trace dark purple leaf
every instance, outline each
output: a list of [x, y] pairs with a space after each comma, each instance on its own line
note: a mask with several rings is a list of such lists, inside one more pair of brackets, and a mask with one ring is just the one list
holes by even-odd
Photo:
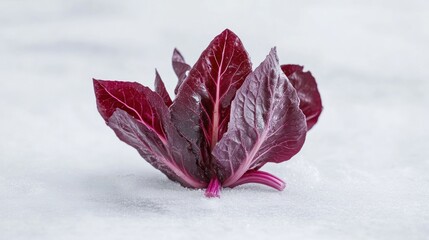
[[155, 112], [154, 106], [150, 105], [147, 93], [152, 91], [148, 88], [136, 82], [106, 81], [93, 79], [94, 87], [96, 97], [97, 107], [101, 115], [106, 122], [115, 111], [119, 108], [125, 111], [137, 120], [156, 132], [160, 138], [165, 140], [165, 134], [158, 120], [154, 118], [153, 112]]
[[[198, 118], [193, 119], [194, 121], [180, 128], [181, 133], [186, 137], [192, 141], [196, 141], [201, 140], [201, 135], [211, 150], [226, 130], [230, 112], [230, 104], [235, 95], [236, 91], [241, 85], [246, 77], [251, 71], [251, 64], [248, 55], [243, 46], [240, 40], [234, 33], [229, 30], [225, 30], [213, 40], [202, 54], [197, 62], [190, 71], [189, 75], [186, 79], [183, 84], [187, 86], [186, 90], [182, 90], [183, 86], [172, 106], [173, 119], [185, 119], [192, 115], [199, 114]], [[197, 105], [183, 107], [184, 104], [189, 104], [190, 98], [199, 99], [193, 102]]]
[[270, 53], [257, 69], [248, 76], [232, 102], [231, 111], [231, 118], [228, 126], [228, 130], [213, 150], [213, 155], [220, 170], [223, 186], [231, 187], [249, 170], [258, 168], [268, 162], [280, 162], [288, 160], [300, 150], [305, 140], [306, 132], [306, 125], [305, 116], [299, 108], [299, 100], [295, 90], [280, 68], [275, 49], [272, 49]]
[[94, 86], [97, 102], [97, 106], [100, 113], [107, 123], [121, 140], [137, 149], [141, 156], [156, 168], [163, 172], [171, 179], [177, 181], [183, 185], [188, 187], [199, 188], [207, 186], [206, 180], [202, 171], [197, 165], [198, 159], [198, 155], [192, 152], [191, 146], [177, 131], [171, 121], [171, 117], [168, 109], [159, 95], [148, 88], [137, 83], [114, 81], [94, 80]]
[[316, 124], [321, 113], [323, 108], [320, 95], [317, 86], [315, 79], [309, 71], [305, 72], [303, 70], [303, 66], [297, 65], [287, 64], [289, 65], [282, 65], [281, 68], [288, 78], [296, 90], [300, 101], [300, 108], [306, 116], [307, 125], [308, 131]]
[[191, 68], [192, 67], [187, 64], [186, 64], [185, 60], [180, 52], [175, 48], [173, 52], [172, 61], [172, 65], [175, 72], [178, 78], [178, 82], [174, 91], [176, 95], [178, 93], [179, 89], [183, 82], [186, 78], [186, 74]]
[[155, 92], [159, 94], [164, 101], [168, 108], [172, 103], [172, 101], [165, 87], [164, 83], [161, 78], [157, 70], [155, 72], [156, 75], [155, 80]]
[[[181, 88], [180, 92], [185, 96], [188, 96], [188, 98], [182, 98], [179, 105], [176, 98], [171, 108], [172, 118], [174, 123], [176, 127], [179, 131], [191, 144], [193, 151], [198, 154], [198, 158], [199, 160], [198, 164], [201, 168], [205, 170], [206, 176], [210, 177], [214, 174], [209, 162], [211, 155], [207, 143], [204, 139], [198, 124], [201, 120], [200, 117], [202, 112], [202, 108], [201, 97], [197, 94], [185, 83]], [[197, 126], [193, 128], [189, 126]]]

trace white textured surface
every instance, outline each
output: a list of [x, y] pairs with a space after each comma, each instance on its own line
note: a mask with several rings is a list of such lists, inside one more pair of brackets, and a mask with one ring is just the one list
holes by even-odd
[[[250, 239], [257, 238], [284, 239], [291, 237], [306, 239], [427, 239], [429, 232], [429, 129], [427, 122], [429, 117], [429, 44], [429, 7], [427, 1], [216, 1], [48, 1], [1, 0], [0, 8], [0, 239]], [[325, 108], [319, 123], [310, 133], [302, 152], [289, 162], [263, 167], [287, 181], [288, 186], [284, 192], [276, 192], [262, 186], [250, 185], [223, 191], [221, 199], [205, 199], [202, 192], [184, 189], [169, 181], [138, 156], [135, 150], [120, 142], [104, 124], [95, 107], [91, 78], [136, 80], [152, 87], [154, 68], [158, 68], [169, 89], [173, 89], [176, 80], [170, 65], [171, 50], [177, 46], [192, 64], [211, 39], [227, 26], [240, 36], [255, 65], [259, 64], [272, 46], [276, 46], [282, 63], [302, 63], [317, 77]]]

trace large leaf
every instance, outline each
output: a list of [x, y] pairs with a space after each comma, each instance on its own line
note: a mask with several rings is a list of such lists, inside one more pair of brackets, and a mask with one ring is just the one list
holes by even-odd
[[179, 89], [183, 82], [185, 80], [187, 75], [186, 74], [191, 68], [185, 61], [185, 60], [181, 53], [175, 48], [173, 52], [172, 61], [172, 65], [175, 72], [178, 78], [178, 82], [174, 91], [175, 93], [176, 94], [177, 94]]
[[289, 65], [282, 65], [281, 68], [288, 78], [296, 90], [298, 94], [300, 101], [300, 108], [306, 116], [307, 125], [308, 131], [316, 124], [321, 113], [323, 108], [321, 99], [320, 94], [318, 90], [317, 84], [315, 79], [309, 71], [305, 72], [303, 70], [303, 66], [297, 65], [287, 64]]
[[[172, 115], [175, 123], [180, 125], [179, 129], [182, 135], [199, 147], [202, 155], [210, 158], [210, 152], [226, 130], [229, 118], [231, 102], [235, 95], [236, 91], [242, 84], [247, 75], [251, 72], [251, 62], [240, 40], [234, 33], [227, 29], [217, 36], [213, 40], [202, 54], [190, 71], [188, 76], [181, 86], [177, 96], [171, 107]], [[207, 165], [210, 160], [206, 159], [203, 165]], [[186, 120], [186, 124], [179, 123]]]
[[165, 87], [164, 83], [161, 78], [157, 70], [156, 69], [155, 75], [156, 73], [154, 85], [155, 85], [155, 92], [159, 94], [160, 96], [164, 101], [168, 108], [172, 103], [172, 101]]
[[94, 87], [97, 100], [97, 106], [100, 113], [107, 123], [121, 140], [137, 149], [141, 156], [156, 168], [163, 172], [171, 179], [177, 181], [183, 185], [188, 187], [199, 188], [207, 185], [205, 177], [201, 170], [197, 165], [198, 159], [198, 155], [192, 152], [191, 146], [177, 131], [172, 123], [169, 111], [163, 100], [159, 95], [148, 88], [137, 83], [114, 81], [94, 80]]
[[238, 90], [235, 98], [232, 103], [231, 112], [231, 118], [228, 126], [228, 130], [213, 150], [213, 155], [222, 175], [223, 186], [229, 187], [234, 185], [249, 169], [256, 169], [268, 162], [281, 162], [289, 159], [300, 150], [305, 140], [306, 132], [306, 125], [305, 116], [299, 108], [299, 100], [296, 91], [280, 68], [275, 49], [272, 49], [270, 53], [257, 69], [247, 77], [242, 87]]

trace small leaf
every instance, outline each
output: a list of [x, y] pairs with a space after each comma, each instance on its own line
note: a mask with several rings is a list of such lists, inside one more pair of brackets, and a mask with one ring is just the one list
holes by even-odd
[[157, 70], [155, 72], [156, 75], [155, 80], [155, 92], [159, 94], [164, 101], [168, 108], [172, 103], [172, 101], [165, 87], [164, 83], [161, 78]]
[[323, 109], [320, 94], [318, 90], [317, 84], [315, 79], [309, 71], [305, 72], [303, 70], [303, 66], [297, 65], [287, 64], [289, 65], [282, 65], [281, 68], [288, 78], [296, 90], [300, 101], [300, 108], [306, 116], [307, 125], [308, 131], [316, 124]]
[[183, 82], [186, 78], [187, 77], [186, 73], [191, 69], [191, 66], [190, 66], [186, 63], [184, 58], [180, 52], [175, 48], [173, 52], [172, 61], [172, 65], [175, 72], [178, 78], [178, 82], [174, 91], [176, 95], [177, 94], [178, 94], [179, 89]]

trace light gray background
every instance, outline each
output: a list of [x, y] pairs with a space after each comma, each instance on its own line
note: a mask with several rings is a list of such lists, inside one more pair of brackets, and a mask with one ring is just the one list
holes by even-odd
[[[257, 238], [284, 239], [295, 236], [304, 239], [426, 239], [429, 233], [429, 129], [428, 124], [429, 4], [425, 1], [198, 1], [39, 1], [0, 0], [0, 239], [244, 239]], [[301, 63], [317, 77], [325, 108], [319, 122], [309, 134], [303, 150], [291, 160], [282, 164], [263, 167], [288, 182], [285, 191], [277, 192], [262, 186], [252, 185], [223, 190], [221, 199], [205, 199], [201, 190], [187, 190], [170, 181], [139, 157], [136, 151], [118, 140], [96, 111], [91, 78], [133, 80], [152, 86], [156, 66], [171, 93], [176, 81], [170, 61], [173, 48], [178, 47], [190, 64], [194, 62], [213, 37], [227, 27], [238, 33], [257, 67], [273, 45], [277, 47], [281, 63]]]

